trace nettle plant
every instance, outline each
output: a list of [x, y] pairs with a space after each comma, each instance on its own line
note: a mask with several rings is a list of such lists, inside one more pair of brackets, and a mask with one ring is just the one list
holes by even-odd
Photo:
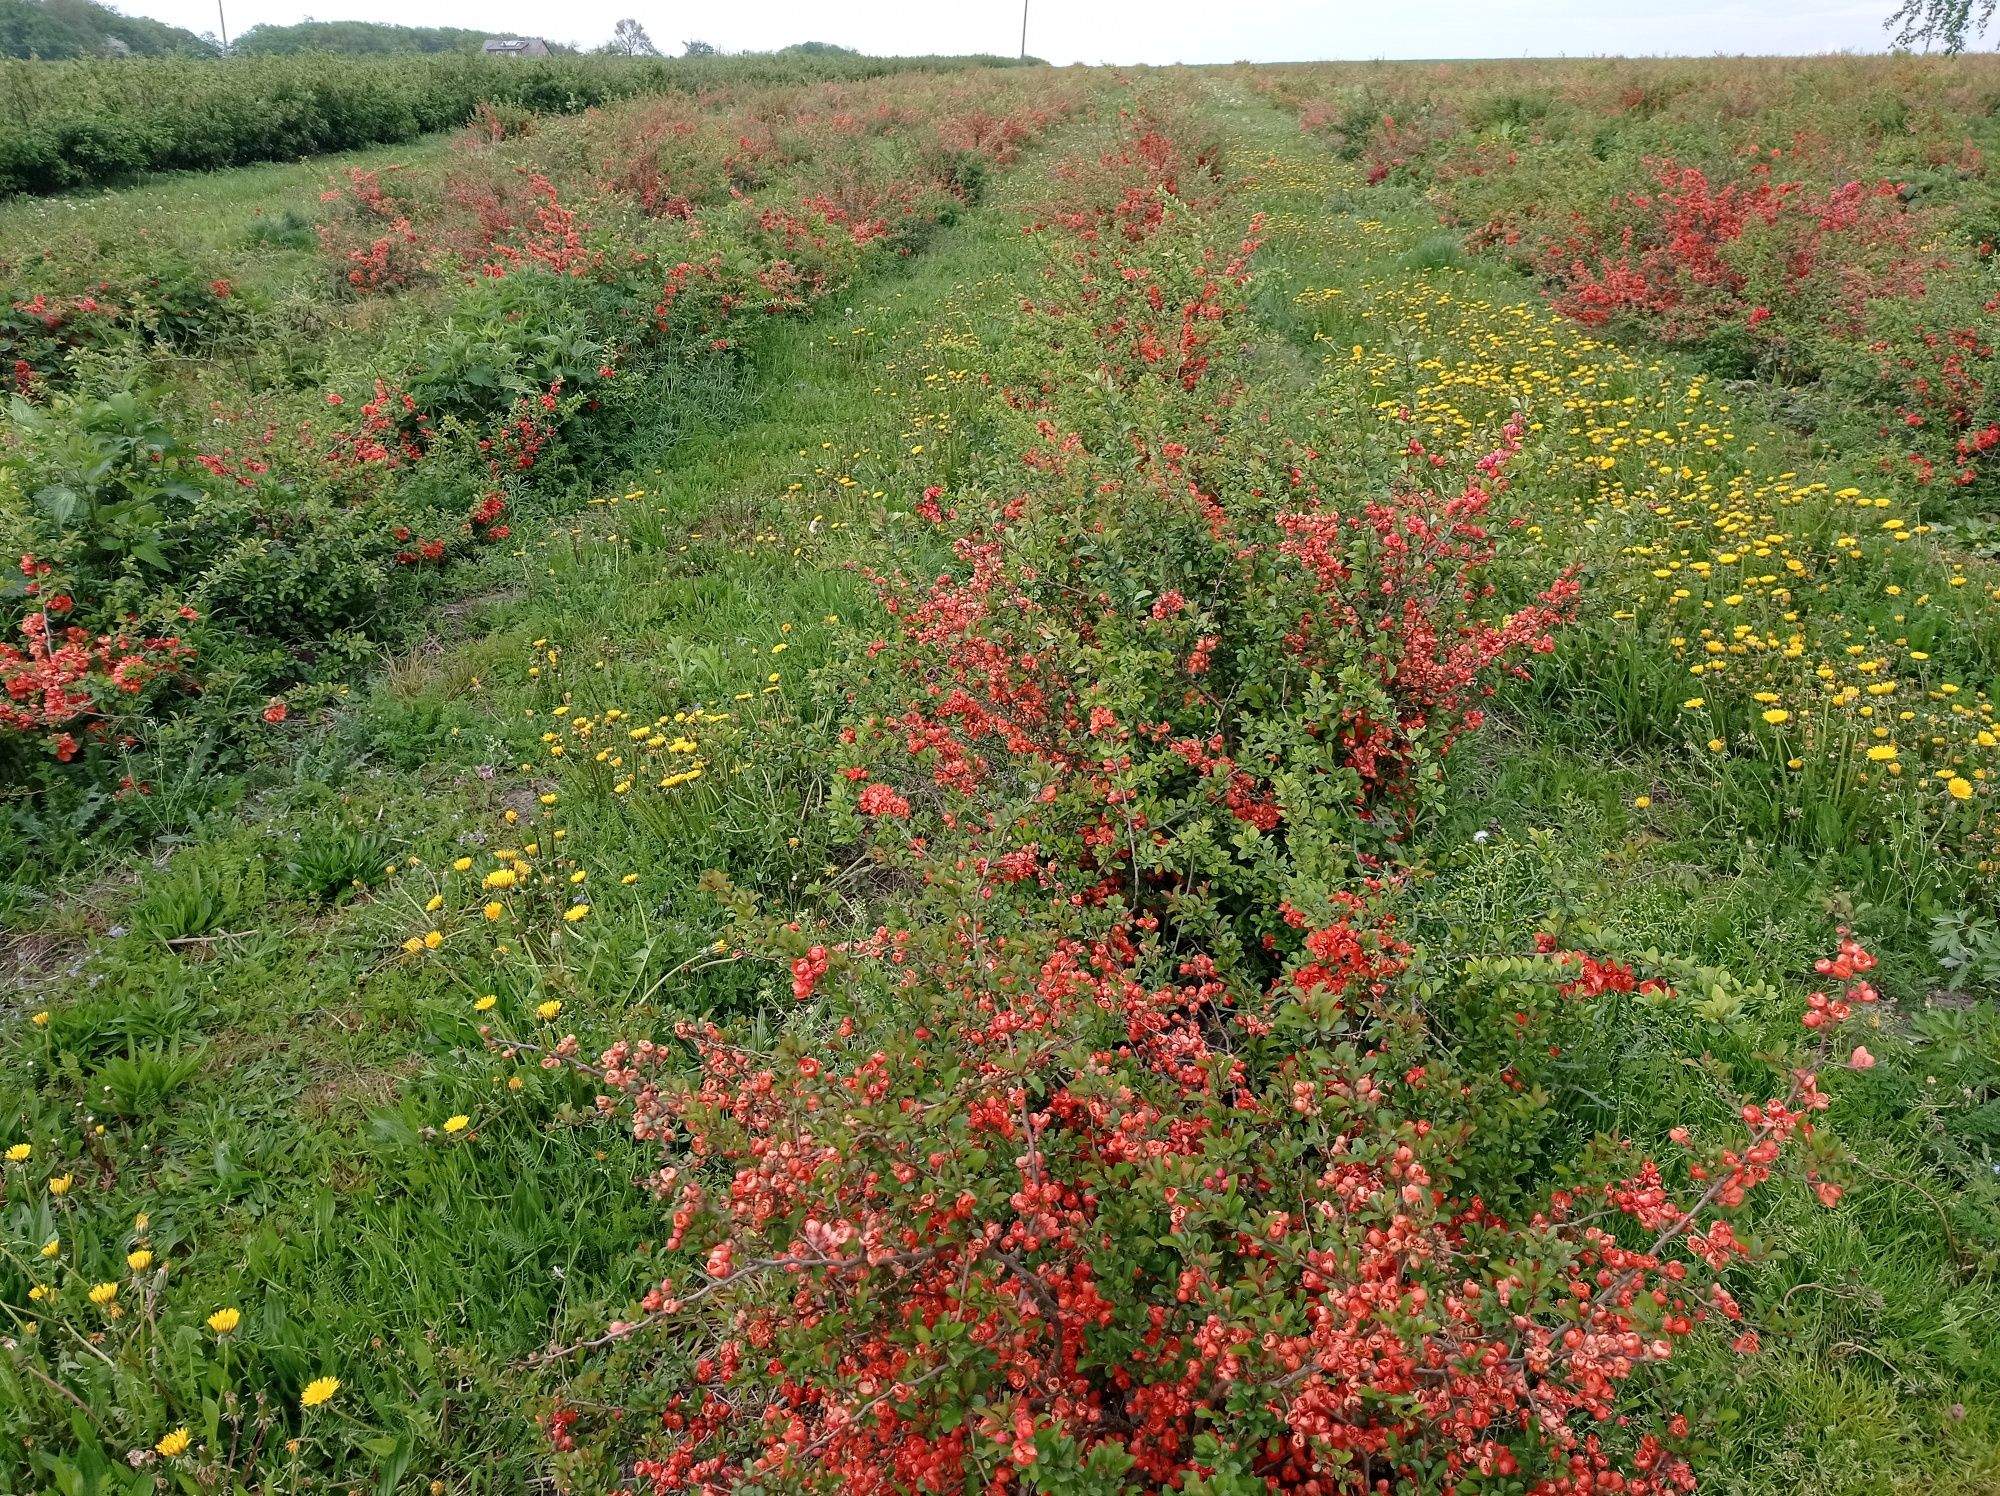
[[[1838, 1023], [1873, 997], [1867, 952], [1844, 940], [1805, 1016], [1822, 1048], [1796, 1063], [1774, 1058], [1725, 1136], [1676, 1131], [1671, 1158], [1595, 1135], [1579, 1084], [1605, 1057], [1607, 1003], [1670, 1000], [1678, 968], [1646, 970], [1524, 934], [1519, 952], [1452, 958], [1411, 948], [1393, 918], [1395, 841], [1441, 789], [1435, 769], [1499, 678], [1545, 646], [1571, 595], [1567, 579], [1519, 613], [1489, 618], [1487, 514], [1519, 432], [1463, 472], [1417, 449], [1402, 481], [1360, 498], [1319, 490], [1307, 439], [1290, 439], [1245, 375], [1239, 301], [1251, 258], [1150, 175], [1158, 215], [1119, 192], [1109, 219], [1144, 231], [1091, 237], [1084, 203], [1035, 314], [1090, 330], [1054, 344], [1027, 318], [1020, 337], [1055, 363], [1010, 387], [1015, 457], [991, 470], [996, 495], [929, 489], [917, 506], [953, 559], [938, 578], [876, 577], [884, 629], [829, 685], [846, 720], [835, 786], [880, 896], [880, 921], [772, 916], [716, 874], [736, 953], [785, 963], [791, 1013], [756, 1045], [706, 1023], [611, 1048], [596, 1067], [603, 1108], [658, 1148], [666, 1269], [638, 1310], [583, 1348], [608, 1351], [551, 1419], [565, 1478], [583, 1486], [635, 1478], [654, 1491], [1677, 1491], [1692, 1488], [1685, 1418], [1657, 1407], [1649, 1375], [1694, 1334], [1756, 1347], [1724, 1278], [1747, 1252], [1738, 1213], [1782, 1166], [1837, 1201], [1833, 1144], [1811, 1126]], [[1202, 332], [1199, 368], [1132, 333], [1150, 318]]]

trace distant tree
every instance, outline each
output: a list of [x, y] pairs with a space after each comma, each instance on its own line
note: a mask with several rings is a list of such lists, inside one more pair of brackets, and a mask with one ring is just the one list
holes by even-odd
[[58, 59], [93, 56], [162, 55], [216, 56], [219, 50], [193, 33], [142, 17], [125, 15], [90, 0], [0, 0], [0, 57]]
[[250, 28], [238, 38], [233, 51], [241, 55], [261, 56], [290, 55], [309, 52], [355, 55], [426, 54], [477, 52], [490, 32], [455, 28], [414, 27], [358, 21], [316, 22], [308, 18], [294, 25], [261, 24]]
[[634, 18], [624, 18], [616, 23], [607, 50], [614, 54], [628, 56], [656, 56], [660, 55], [642, 24]]
[[1958, 54], [1983, 35], [2000, 5], [2000, 0], [1905, 0], [1884, 24], [1893, 32], [1895, 45], [1905, 47], [1920, 46], [1927, 51], [1934, 47], [1948, 54]]
[[683, 58], [691, 58], [710, 57], [717, 54], [717, 49], [712, 45], [704, 41], [696, 40], [690, 40], [683, 43]]

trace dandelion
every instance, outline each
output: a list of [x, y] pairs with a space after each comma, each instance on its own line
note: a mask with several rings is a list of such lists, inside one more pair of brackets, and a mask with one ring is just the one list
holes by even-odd
[[486, 994], [478, 998], [473, 1005], [476, 1012], [488, 1012], [498, 1003], [497, 994]]
[[1705, 706], [1705, 698], [1698, 696], [1686, 699], [1683, 703], [1684, 710], [1697, 710]]
[[11, 1163], [18, 1163], [26, 1161], [31, 1156], [32, 1147], [29, 1143], [21, 1142], [10, 1146], [6, 1151], [6, 1160]]
[[92, 1287], [88, 1296], [92, 1303], [101, 1307], [111, 1303], [116, 1299], [120, 1286], [114, 1282], [99, 1283]]
[[443, 1125], [443, 1131], [448, 1134], [455, 1134], [464, 1130], [469, 1124], [469, 1117], [465, 1114], [454, 1114], [446, 1119]]
[[1963, 801], [1970, 798], [1974, 792], [1974, 786], [1970, 781], [1962, 776], [1953, 776], [1946, 783], [1947, 792], [1955, 799]]
[[484, 918], [491, 922], [499, 920], [504, 910], [504, 906], [499, 901], [490, 901], [483, 906], [482, 911]]
[[1769, 725], [1778, 726], [1789, 720], [1791, 714], [1786, 710], [1779, 708], [1770, 708], [1761, 714], [1764, 721]]
[[1726, 748], [1726, 744], [1724, 740], [1720, 738], [1711, 738], [1707, 744], [1710, 751], [1720, 753]]
[[1650, 797], [1642, 794], [1634, 798], [1632, 802], [1634, 808], [1641, 810], [1649, 809], [1652, 803]]
[[340, 1389], [341, 1383], [337, 1378], [330, 1376], [321, 1376], [308, 1383], [301, 1394], [300, 1403], [303, 1409], [310, 1409], [318, 1407], [330, 1401]]
[[441, 908], [444, 901], [442, 895], [434, 895], [424, 906], [426, 912], [435, 912]]
[[138, 1248], [127, 1254], [127, 1261], [129, 1269], [135, 1273], [143, 1271], [150, 1266], [153, 1260], [153, 1254], [150, 1250], [143, 1248]]
[[484, 886], [490, 889], [506, 889], [515, 886], [518, 877], [511, 868], [501, 867], [488, 872], [483, 879]]
[[564, 921], [572, 924], [581, 921], [589, 912], [590, 906], [586, 904], [576, 904], [565, 910], [563, 917]]
[[60, 1253], [61, 1245], [59, 1237], [52, 1237], [40, 1248], [40, 1255], [46, 1259], [52, 1259]]
[[443, 943], [444, 938], [438, 930], [430, 930], [422, 938], [422, 945], [429, 950], [437, 950]]
[[402, 949], [406, 952], [412, 954], [421, 953], [424, 948], [424, 943], [420, 937], [411, 936], [402, 943]]
[[455, 860], [452, 864], [453, 869], [460, 872], [468, 871], [472, 865], [472, 857], [464, 856]]
[[628, 873], [621, 878], [621, 884], [625, 886], [630, 886], [636, 884], [639, 880], [639, 875], [636, 873]]
[[175, 1429], [164, 1436], [154, 1446], [157, 1453], [165, 1458], [173, 1458], [185, 1452], [191, 1445], [191, 1436], [187, 1428], [183, 1426]]
[[48, 1025], [50, 1017], [48, 1011], [44, 1010], [32, 1014], [31, 1021], [35, 1026], [44, 1027]]
[[538, 797], [540, 802], [543, 806], [554, 806], [558, 801], [558, 796], [554, 793], [545, 793]]
[[550, 999], [538, 1004], [536, 1009], [537, 1015], [545, 1021], [553, 1021], [562, 1010], [563, 1005], [560, 1000]]
[[1889, 762], [1895, 760], [1898, 755], [1898, 747], [1893, 744], [1876, 744], [1867, 749], [1866, 757], [1871, 761], [1878, 762]]
[[209, 1316], [206, 1322], [211, 1331], [218, 1336], [225, 1336], [233, 1332], [239, 1324], [241, 1316], [238, 1308], [232, 1306], [218, 1309]]
[[74, 1181], [73, 1173], [65, 1172], [64, 1174], [51, 1178], [48, 1183], [48, 1189], [51, 1194], [60, 1196], [66, 1194], [70, 1189]]

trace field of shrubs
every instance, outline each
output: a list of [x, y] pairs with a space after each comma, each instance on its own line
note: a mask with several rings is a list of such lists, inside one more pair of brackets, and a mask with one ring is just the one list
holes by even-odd
[[525, 60], [462, 55], [348, 56], [320, 53], [264, 56], [253, 51], [224, 60], [172, 56], [47, 62], [0, 59], [0, 197], [123, 183], [144, 172], [201, 171], [414, 140], [428, 133], [462, 128], [477, 114], [495, 109], [536, 114], [573, 113], [644, 95], [690, 97], [743, 85], [852, 81], [936, 66], [1004, 66], [1002, 59], [889, 59], [840, 54], [760, 55], [682, 59], [572, 56]]
[[745, 80], [556, 116], [488, 99], [458, 131], [349, 156], [0, 205], [3, 538], [20, 571], [0, 597], [6, 954], [0, 1014], [0, 1471], [21, 1491], [1334, 1493], [1990, 1492], [2000, 1488], [2000, 826], [2000, 508], [1992, 59], [1174, 69], [907, 68], [864, 79]]

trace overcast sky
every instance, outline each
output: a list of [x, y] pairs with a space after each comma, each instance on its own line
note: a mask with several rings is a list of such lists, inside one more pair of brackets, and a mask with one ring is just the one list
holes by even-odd
[[[1632, 54], [1799, 53], [1882, 49], [1886, 36], [1881, 22], [1896, 0], [1656, 0], [1301, 0], [1029, 0], [1027, 50], [1054, 63], [1145, 63]], [[663, 52], [695, 37], [725, 50], [770, 49], [806, 39], [830, 42], [877, 54], [1014, 53], [1020, 45], [1021, 9], [1018, 0], [746, 0], [737, 4], [691, 6], [651, 0], [230, 0], [223, 0], [232, 37], [258, 22], [353, 19], [477, 28], [594, 45], [625, 15], [636, 15]], [[216, 0], [111, 0], [112, 4], [200, 32], [217, 30]]]

